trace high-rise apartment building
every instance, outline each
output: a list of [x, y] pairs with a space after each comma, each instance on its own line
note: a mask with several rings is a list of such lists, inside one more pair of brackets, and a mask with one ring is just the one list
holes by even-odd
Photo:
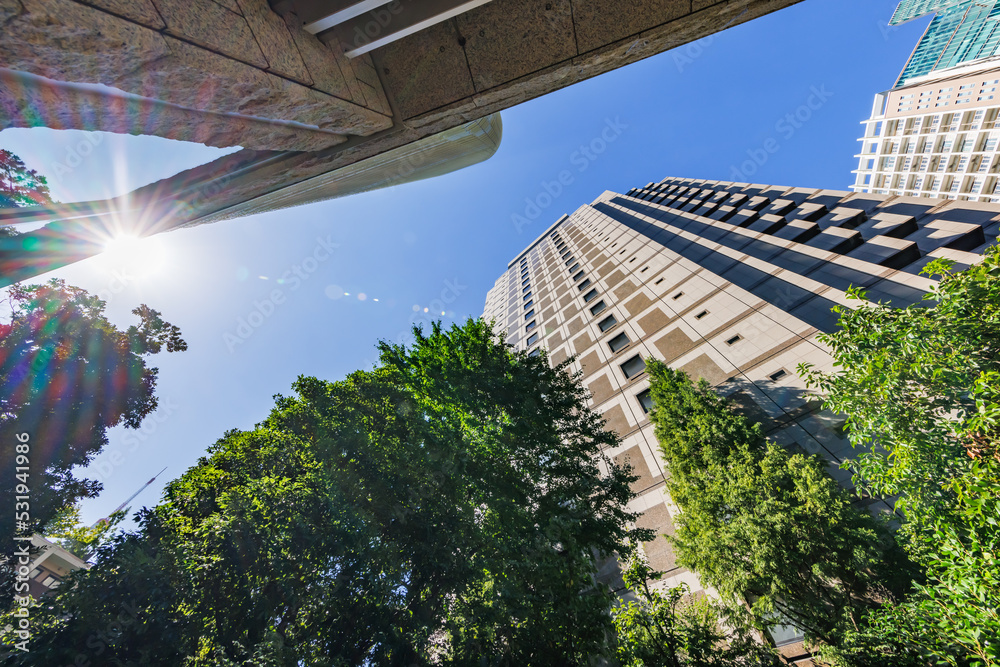
[[[664, 489], [664, 467], [647, 413], [651, 406], [644, 360], [652, 356], [710, 382], [749, 415], [762, 421], [774, 442], [828, 458], [832, 475], [847, 485], [850, 477], [836, 466], [851, 449], [839, 429], [843, 419], [819, 409], [794, 370], [801, 361], [831, 370], [831, 357], [816, 335], [836, 328], [835, 304], [846, 304], [845, 291], [852, 285], [866, 288], [870, 298], [903, 306], [918, 302], [932, 282], [918, 272], [933, 257], [947, 257], [966, 267], [998, 236], [1000, 205], [931, 200], [809, 189], [670, 178], [619, 194], [608, 192], [557, 221], [511, 261], [486, 298], [485, 317], [494, 319], [511, 344], [534, 355], [545, 349], [554, 365], [574, 355], [573, 370], [581, 370], [593, 407], [621, 437], [621, 445], [607, 455], [630, 462], [638, 476], [632, 509], [641, 513], [640, 525], [671, 534], [676, 511]], [[653, 568], [666, 572], [665, 585], [689, 584], [694, 591], [702, 588], [695, 574], [677, 566], [668, 542], [660, 537], [644, 546]], [[790, 658], [803, 652], [793, 633], [777, 636]]]
[[1000, 128], [998, 122], [1000, 111], [1000, 56], [937, 72], [915, 79], [907, 86], [876, 94], [871, 117], [862, 123], [864, 127], [852, 189], [857, 192], [991, 202], [1000, 202], [998, 183], [1000, 176]]
[[996, 55], [1000, 49], [1000, 3], [996, 0], [903, 0], [898, 6], [889, 24], [895, 25], [932, 13], [936, 14], [918, 43], [895, 84], [896, 89], [909, 84], [914, 78], [926, 75], [934, 71], [945, 69]]

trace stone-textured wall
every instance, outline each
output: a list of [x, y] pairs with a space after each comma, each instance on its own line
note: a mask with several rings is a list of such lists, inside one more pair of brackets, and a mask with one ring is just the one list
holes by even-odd
[[375, 153], [442, 131], [798, 2], [794, 0], [646, 0], [623, 4], [617, 0], [496, 0], [352, 60], [332, 33], [318, 38], [306, 32], [286, 3], [274, 3], [280, 14], [264, 0], [0, 0], [0, 68], [42, 76], [57, 82], [101, 84], [147, 99], [130, 105], [50, 84], [41, 93], [24, 81], [0, 99], [0, 127], [40, 125], [145, 133], [218, 145], [237, 145], [260, 150], [320, 151], [341, 144], [345, 137], [366, 137], [393, 126], [391, 100], [406, 131], [378, 141]]
[[494, 0], [446, 22], [371, 52], [389, 96], [410, 127], [441, 127], [488, 114], [704, 37], [796, 3], [801, 0], [644, 0], [636, 3], [617, 0]]
[[[274, 1], [275, 12], [257, 0], [0, 0], [0, 66], [68, 82], [103, 83], [150, 100], [133, 103], [139, 110], [52, 85], [50, 91], [0, 93], [0, 126], [37, 125], [145, 133], [222, 145], [238, 142], [247, 150], [139, 189], [129, 200], [168, 214], [142, 217], [157, 220], [157, 231], [228, 218], [240, 212], [308, 203], [318, 198], [311, 188], [296, 185], [528, 100], [789, 6], [800, 0], [569, 0], [497, 0], [355, 59], [344, 58], [344, 45], [323, 34], [320, 39], [306, 33], [287, 3]], [[80, 260], [94, 251], [82, 249], [21, 267], [24, 276]]]
[[[20, 91], [8, 92], [2, 101], [0, 127], [44, 124], [38, 118], [52, 117], [57, 127], [117, 131], [132, 131], [261, 149], [318, 150], [341, 143], [345, 136], [367, 136], [392, 126], [390, 107], [368, 59], [350, 60], [303, 30], [293, 14], [281, 17], [261, 0], [0, 0], [0, 67], [65, 83], [102, 84], [147, 100], [126, 104], [107, 96], [101, 103], [99, 90], [90, 95], [64, 90], [53, 97], [28, 90], [36, 82], [23, 80]], [[169, 120], [146, 122], [142, 110], [155, 109]], [[28, 99], [40, 105], [41, 113], [28, 113]], [[60, 89], [53, 83], [44, 88], [49, 94]], [[196, 126], [207, 121], [209, 130]]]
[[[198, 222], [224, 218], [213, 214], [255, 198], [255, 208], [267, 208], [269, 197], [282, 198], [282, 188], [474, 120], [591, 77], [643, 59], [788, 6], [801, 0], [639, 0], [624, 6], [614, 0], [557, 0], [548, 3], [534, 0], [494, 0], [488, 4], [372, 52], [375, 69], [368, 74], [380, 79], [401, 118], [394, 129], [370, 140], [358, 141], [312, 156], [289, 159], [280, 166], [267, 165], [251, 178], [230, 180], [223, 195], [198, 207], [204, 214]], [[584, 47], [577, 47], [578, 36], [557, 49], [551, 42], [556, 34], [565, 36], [566, 30], [593, 35]], [[571, 4], [572, 23], [566, 24], [566, 12], [558, 8]], [[332, 41], [329, 48], [342, 52], [346, 46]], [[551, 23], [557, 19], [564, 22], [558, 30]]]

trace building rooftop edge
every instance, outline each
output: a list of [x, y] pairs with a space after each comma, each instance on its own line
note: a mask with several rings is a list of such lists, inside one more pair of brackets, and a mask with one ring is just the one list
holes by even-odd
[[523, 250], [515, 256], [513, 260], [508, 263], [507, 268], [509, 269], [523, 256], [533, 248], [548, 234], [565, 220], [569, 218], [569, 214], [564, 214], [551, 225], [536, 238]]

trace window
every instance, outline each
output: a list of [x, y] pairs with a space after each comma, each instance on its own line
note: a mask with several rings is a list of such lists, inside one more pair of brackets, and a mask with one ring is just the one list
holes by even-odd
[[539, 338], [539, 333], [536, 332], [529, 337], [526, 342], [527, 346], [530, 346], [537, 342]]
[[726, 344], [731, 346], [732, 345], [741, 340], [743, 340], [741, 336], [737, 334], [729, 339], [726, 340]]
[[642, 373], [645, 369], [645, 363], [640, 355], [635, 355], [620, 366], [623, 373], [628, 380]]
[[616, 353], [628, 346], [631, 342], [626, 333], [622, 332], [608, 341], [608, 345], [612, 352]]
[[532, 295], [532, 294], [530, 291], [523, 295], [522, 300], [527, 300], [531, 299]]
[[522, 306], [524, 307], [522, 308], [527, 309], [533, 305], [533, 300], [530, 300]]
[[582, 270], [577, 272], [577, 273], [573, 275], [571, 280], [574, 282], [578, 281], [583, 276], [585, 272]]
[[658, 285], [663, 282], [664, 278], [662, 278], [662, 277], [655, 281], [654, 285]]
[[591, 315], [596, 315], [605, 310], [607, 306], [603, 300], [602, 300], [590, 308]]
[[521, 282], [522, 286], [528, 284], [530, 280], [530, 278], [526, 278]]
[[592, 289], [583, 297], [585, 302], [589, 302], [595, 298], [598, 294], [596, 288]]
[[628, 263], [630, 263], [634, 262], [637, 258], [638, 257], [634, 257], [630, 259]]
[[613, 327], [618, 323], [614, 315], [610, 315], [598, 323], [598, 327], [599, 327], [602, 333], [607, 331]]
[[684, 293], [685, 292], [681, 291], [672, 296], [672, 300], [676, 300], [680, 298], [680, 297], [684, 295]]
[[575, 261], [575, 257], [571, 256], [565, 262], [566, 265], [568, 266]]
[[653, 406], [650, 390], [647, 389], [636, 395], [636, 397], [644, 413], [648, 413], [652, 410]]
[[535, 313], [534, 309], [532, 309], [524, 315], [524, 319], [527, 320], [533, 317]]
[[528, 356], [530, 357], [534, 357], [539, 355], [541, 351], [541, 348], [536, 348], [530, 352]]
[[577, 271], [579, 268], [579, 263], [577, 263], [573, 265], [575, 266], [570, 267], [569, 272], [573, 273]]
[[649, 266], [647, 266], [640, 270], [640, 274], [646, 272], [649, 268]]
[[702, 319], [704, 317], [709, 313], [706, 309], [695, 315], [695, 319], [698, 320]]
[[536, 325], [536, 321], [533, 320], [526, 325], [525, 330], [526, 332], [532, 330]]
[[578, 290], [581, 291], [585, 289], [591, 285], [591, 280], [588, 278], [579, 285], [578, 286]]
[[525, 294], [527, 293], [530, 294], [531, 286], [529, 285], [526, 286], [522, 288], [522, 293]]

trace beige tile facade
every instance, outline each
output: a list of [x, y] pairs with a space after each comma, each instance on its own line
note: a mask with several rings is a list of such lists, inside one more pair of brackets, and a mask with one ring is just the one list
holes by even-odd
[[[844, 293], [851, 284], [867, 288], [870, 298], [903, 306], [917, 302], [932, 282], [917, 272], [931, 257], [946, 256], [967, 267], [997, 237], [1000, 205], [894, 197], [747, 184], [667, 179], [621, 194], [607, 192], [557, 222], [513, 260], [488, 294], [485, 311], [518, 350], [546, 349], [553, 365], [575, 355], [572, 369], [581, 371], [593, 405], [621, 437], [621, 446], [607, 453], [616, 460], [629, 460], [638, 476], [632, 508], [642, 513], [640, 524], [670, 534], [677, 511], [664, 491], [665, 467], [641, 399], [649, 384], [640, 362], [651, 356], [707, 380], [764, 423], [772, 439], [789, 448], [820, 454], [830, 461], [829, 471], [847, 486], [851, 479], [836, 466], [851, 450], [840, 430], [842, 419], [819, 408], [794, 370], [803, 361], [827, 371], [832, 368], [831, 356], [816, 335], [836, 328], [835, 304], [850, 304]], [[666, 572], [666, 584], [685, 582], [699, 591], [698, 577], [676, 565], [668, 542], [660, 537], [644, 546], [652, 567]]]

